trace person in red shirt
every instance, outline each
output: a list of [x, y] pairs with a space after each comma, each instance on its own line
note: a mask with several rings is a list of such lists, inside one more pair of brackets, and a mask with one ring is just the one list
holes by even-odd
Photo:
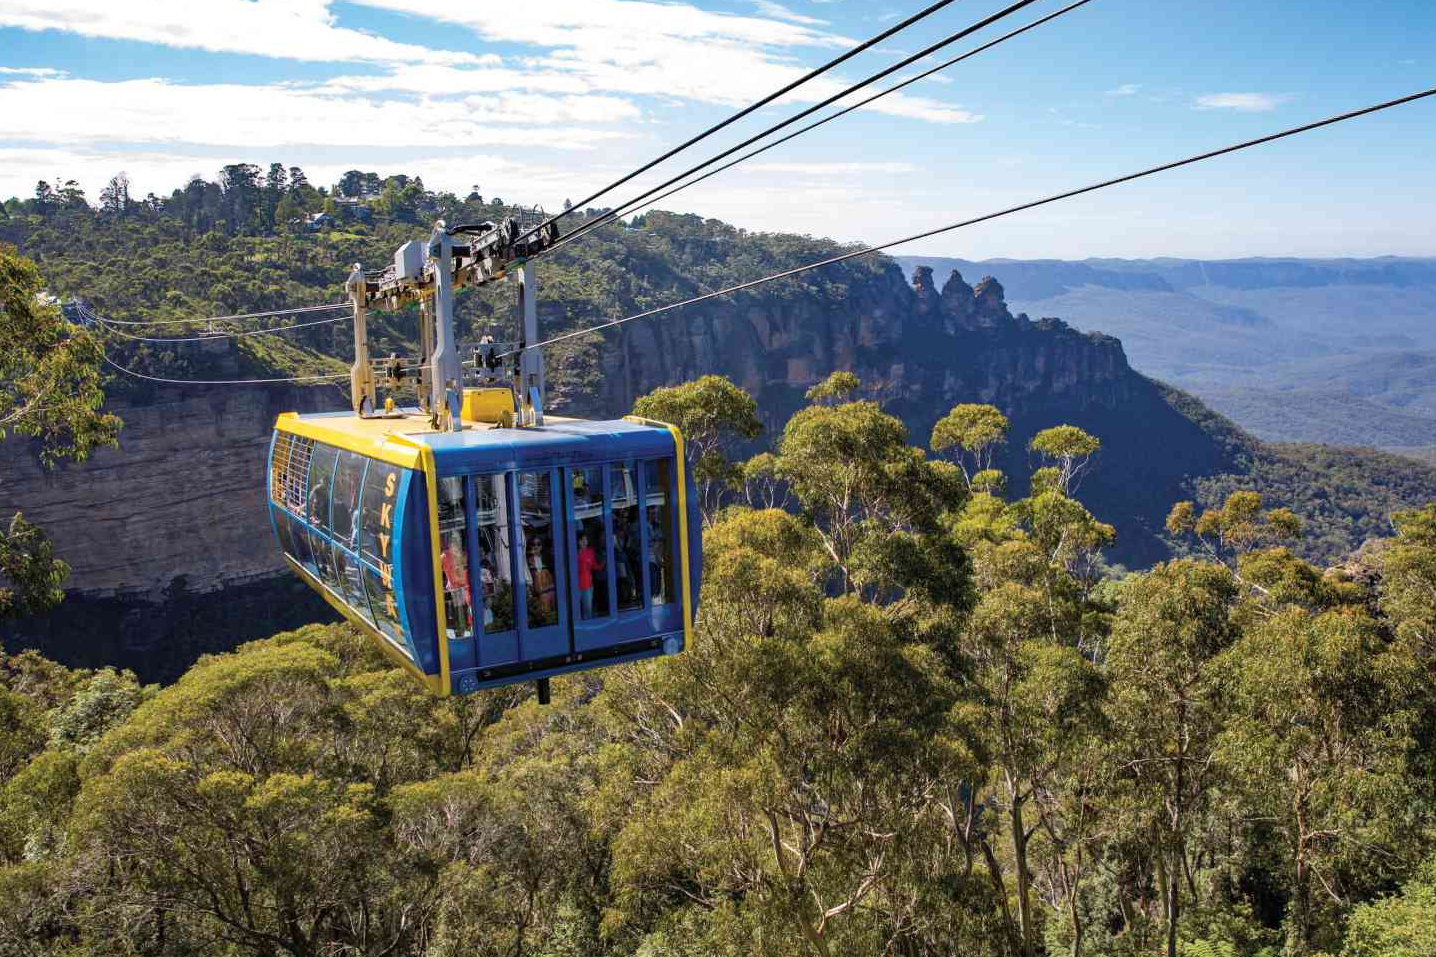
[[589, 544], [587, 533], [580, 533], [578, 540], [578, 583], [582, 619], [589, 619], [593, 617], [593, 597], [594, 585], [593, 574], [595, 570], [602, 571], [605, 565], [599, 560], [593, 547]]
[[472, 629], [472, 615], [473, 603], [466, 556], [458, 540], [453, 538], [441, 556], [441, 563], [445, 576], [448, 591], [462, 590], [464, 603], [468, 610], [465, 633]]

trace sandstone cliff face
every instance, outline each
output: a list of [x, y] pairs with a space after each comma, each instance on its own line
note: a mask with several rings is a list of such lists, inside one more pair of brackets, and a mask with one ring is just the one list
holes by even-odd
[[[657, 386], [712, 372], [729, 376], [757, 398], [770, 443], [802, 401], [804, 391], [836, 369], [854, 370], [863, 380], [865, 393], [907, 423], [912, 443], [925, 446], [934, 423], [958, 402], [986, 402], [1000, 407], [1012, 421], [1012, 437], [999, 464], [1008, 474], [1012, 491], [1022, 495], [1035, 462], [1026, 446], [1038, 430], [1062, 423], [1076, 424], [1101, 438], [1104, 448], [1080, 491], [1085, 503], [1120, 531], [1114, 559], [1143, 566], [1166, 556], [1161, 527], [1172, 502], [1190, 495], [1190, 480], [1232, 467], [1228, 451], [1168, 403], [1162, 389], [1130, 368], [1120, 342], [1111, 336], [1078, 332], [1056, 318], [1033, 319], [1009, 312], [1001, 282], [987, 276], [972, 287], [955, 271], [939, 286], [930, 270], [918, 268], [910, 285], [895, 266], [872, 282], [849, 287], [838, 302], [807, 289], [707, 303], [679, 314], [621, 327], [626, 331], [584, 376], [594, 387], [567, 409], [577, 414], [620, 414], [640, 395]], [[555, 378], [574, 374], [559, 363]]]
[[[551, 404], [560, 412], [595, 417], [623, 414], [638, 394], [710, 373], [729, 376], [757, 398], [772, 441], [809, 387], [837, 369], [853, 370], [863, 379], [866, 394], [908, 423], [913, 443], [925, 446], [933, 423], [958, 402], [989, 402], [1005, 410], [1014, 426], [1004, 466], [1019, 494], [1032, 465], [1025, 447], [1036, 430], [1066, 421], [1103, 438], [1102, 458], [1080, 492], [1092, 509], [1119, 527], [1118, 559], [1143, 564], [1164, 556], [1157, 532], [1167, 509], [1193, 475], [1210, 474], [1224, 463], [1210, 438], [1168, 405], [1154, 384], [1131, 370], [1116, 338], [1075, 332], [1059, 320], [1012, 316], [995, 278], [971, 286], [955, 272], [938, 288], [930, 270], [919, 270], [911, 285], [895, 264], [868, 282], [848, 284], [840, 295], [797, 284], [627, 325], [602, 348], [551, 355]], [[59, 659], [87, 665], [123, 661], [153, 679], [175, 676], [199, 653], [333, 614], [284, 570], [264, 504], [265, 461], [273, 421], [280, 412], [344, 408], [348, 400], [336, 387], [163, 387], [143, 404], [116, 406], [125, 423], [119, 450], [101, 450], [90, 461], [45, 474], [20, 444], [9, 443], [0, 462], [0, 514], [20, 510], [49, 532], [59, 552], [72, 566], [71, 596], [57, 614], [0, 632], [7, 645], [38, 645]]]
[[20, 511], [48, 532], [60, 556], [72, 566], [66, 601], [50, 616], [0, 624], [5, 648], [37, 647], [55, 659], [76, 666], [120, 665], [137, 671], [144, 681], [177, 678], [198, 656], [307, 622], [333, 618], [324, 602], [287, 574], [266, 515], [264, 484], [269, 440], [276, 415], [285, 411], [317, 411], [343, 400], [333, 389], [216, 386], [164, 388], [143, 405], [116, 403], [110, 408], [125, 420], [119, 448], [98, 450], [88, 461], [45, 472], [22, 442], [7, 442], [0, 457], [0, 514]]
[[147, 405], [114, 404], [110, 409], [125, 420], [118, 449], [100, 449], [88, 461], [46, 472], [18, 443], [8, 444], [0, 468], [0, 512], [20, 511], [47, 531], [72, 570], [71, 587], [90, 596], [157, 599], [181, 576], [193, 591], [206, 592], [274, 574], [282, 568], [265, 510], [264, 483], [268, 446], [275, 418], [283, 411], [316, 411], [343, 399], [332, 389], [213, 386], [165, 388]]

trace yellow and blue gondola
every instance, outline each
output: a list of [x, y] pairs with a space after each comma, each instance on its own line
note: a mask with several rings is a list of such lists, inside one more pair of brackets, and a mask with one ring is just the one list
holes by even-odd
[[460, 431], [436, 431], [428, 414], [416, 409], [366, 418], [346, 412], [279, 416], [272, 441], [268, 468], [270, 513], [275, 534], [289, 567], [393, 658], [439, 694], [461, 693], [682, 651], [690, 639], [701, 569], [700, 524], [679, 430], [647, 420], [590, 421], [550, 417], [538, 428], [466, 427]]

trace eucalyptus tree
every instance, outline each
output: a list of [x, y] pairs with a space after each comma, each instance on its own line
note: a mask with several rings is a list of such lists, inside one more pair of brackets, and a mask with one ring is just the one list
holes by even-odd
[[709, 375], [681, 385], [659, 388], [634, 402], [633, 414], [676, 425], [683, 435], [689, 464], [700, 496], [705, 523], [710, 525], [720, 507], [723, 491], [739, 477], [740, 471], [731, 458], [740, 443], [757, 438], [764, 431], [754, 398], [723, 376]]
[[1425, 679], [1424, 667], [1408, 646], [1390, 643], [1379, 622], [1360, 607], [1345, 606], [1319, 612], [1292, 606], [1249, 630], [1222, 658], [1231, 693], [1231, 709], [1221, 737], [1221, 755], [1253, 811], [1269, 820], [1284, 840], [1289, 898], [1286, 952], [1297, 956], [1334, 948], [1339, 940], [1339, 916], [1362, 886], [1362, 875], [1376, 873], [1375, 886], [1411, 848], [1410, 833], [1420, 822], [1409, 814], [1411, 798], [1405, 759], [1412, 746], [1411, 692]]
[[1146, 840], [1156, 872], [1168, 957], [1177, 957], [1178, 935], [1184, 900], [1198, 896], [1191, 851], [1191, 835], [1199, 832], [1223, 768], [1217, 757], [1226, 715], [1219, 658], [1239, 637], [1232, 615], [1239, 591], [1228, 568], [1183, 560], [1162, 565], [1125, 583], [1106, 650], [1106, 674], [1112, 690], [1106, 706], [1117, 746], [1114, 758], [1125, 786], [1117, 796], [1139, 840]]

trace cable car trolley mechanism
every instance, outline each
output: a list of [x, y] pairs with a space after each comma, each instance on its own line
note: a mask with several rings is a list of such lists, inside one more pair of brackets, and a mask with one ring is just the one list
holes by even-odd
[[[351, 411], [278, 416], [271, 445], [267, 486], [273, 530], [290, 568], [396, 661], [440, 695], [537, 680], [541, 702], [548, 699], [548, 679], [555, 675], [682, 651], [690, 639], [700, 580], [700, 527], [692, 480], [685, 468], [683, 438], [672, 425], [634, 418], [598, 422], [545, 415], [543, 366], [538, 341], [531, 256], [554, 242], [553, 230], [524, 234], [519, 223], [452, 227], [439, 222], [428, 242], [401, 246], [391, 267], [374, 274], [355, 266], [347, 284], [354, 310], [355, 355]], [[525, 340], [517, 345], [482, 340], [461, 360], [453, 322], [454, 291], [505, 278], [517, 280]], [[371, 304], [394, 308], [414, 302], [420, 305], [420, 357], [370, 359], [365, 314]], [[400, 407], [394, 396], [412, 386], [418, 404]]]

